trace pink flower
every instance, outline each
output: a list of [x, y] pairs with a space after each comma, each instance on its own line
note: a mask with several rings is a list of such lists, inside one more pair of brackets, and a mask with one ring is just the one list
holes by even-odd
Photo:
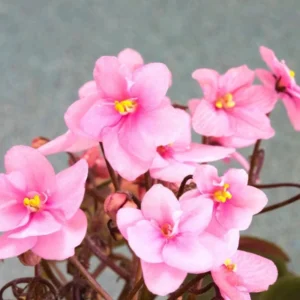
[[261, 81], [268, 89], [269, 93], [267, 97], [272, 100], [275, 105], [277, 98], [281, 98], [287, 110], [288, 115], [295, 130], [300, 131], [300, 88], [297, 84], [295, 78], [295, 73], [293, 70], [289, 69], [284, 60], [279, 61], [272, 50], [268, 48], [261, 46], [260, 51], [262, 58], [270, 69], [269, 71], [262, 69], [257, 69], [256, 74]]
[[182, 110], [178, 109], [178, 114], [184, 123], [181, 129], [180, 134], [176, 140], [171, 144], [164, 146], [159, 146], [157, 149], [157, 153], [150, 169], [150, 173], [152, 177], [166, 181], [180, 183], [184, 177], [190, 174], [193, 174], [199, 163], [215, 161], [227, 157], [235, 151], [235, 149], [192, 143], [191, 138], [191, 120], [189, 115]]
[[226, 300], [251, 300], [250, 293], [262, 292], [268, 290], [269, 286], [273, 284], [276, 280], [278, 275], [277, 269], [273, 262], [263, 257], [250, 253], [242, 251], [237, 251], [236, 254], [229, 259], [226, 259], [222, 265], [211, 272], [214, 281], [218, 286], [222, 296]]
[[61, 260], [74, 255], [74, 248], [80, 244], [84, 237], [87, 229], [87, 222], [85, 214], [79, 208], [83, 199], [88, 169], [86, 161], [81, 160], [71, 167], [55, 175], [54, 169], [44, 156], [38, 150], [25, 146], [15, 146], [8, 151], [5, 157], [5, 166], [7, 174], [0, 174], [0, 231], [6, 231], [0, 238], [0, 259], [17, 256], [29, 250], [45, 259]]
[[190, 106], [195, 109], [193, 116], [193, 127], [196, 132], [203, 135], [217, 137], [230, 136], [234, 136], [246, 139], [256, 139], [260, 138], [267, 139], [274, 135], [274, 131], [270, 125], [270, 121], [266, 114], [272, 109], [273, 105], [265, 95], [269, 94], [267, 89], [262, 86], [251, 86], [254, 79], [254, 72], [249, 70], [246, 65], [228, 70], [224, 75], [219, 75], [216, 71], [209, 69], [197, 69], [191, 76], [198, 81], [203, 91], [204, 97], [201, 101], [198, 99], [192, 99]]
[[210, 270], [213, 264], [213, 258], [209, 249], [200, 243], [199, 235], [203, 232], [211, 220], [213, 204], [209, 199], [202, 199], [202, 201], [197, 201], [186, 199], [177, 200], [173, 193], [162, 185], [158, 184], [153, 186], [145, 195], [142, 201], [141, 210], [130, 208], [122, 208], [118, 211], [117, 218], [117, 224], [122, 234], [128, 241], [131, 248], [141, 260], [144, 279], [149, 290], [155, 294], [161, 295], [165, 295], [177, 289], [188, 273], [200, 273]]
[[248, 228], [252, 220], [252, 216], [257, 213], [260, 212], [267, 202], [267, 198], [264, 192], [254, 187], [247, 185], [248, 177], [246, 171], [239, 169], [229, 169], [222, 177], [218, 177], [218, 173], [216, 168], [210, 165], [199, 165], [196, 170], [193, 177], [195, 182], [197, 185], [198, 193], [202, 195], [203, 198], [211, 199], [214, 204], [214, 216], [213, 221], [215, 227], [220, 227], [226, 231], [232, 229], [244, 230]]
[[66, 135], [58, 137], [59, 141], [55, 140], [38, 149], [44, 154], [54, 153], [68, 147], [68, 151], [81, 149], [87, 146], [91, 147], [95, 141], [102, 141], [108, 161], [119, 174], [126, 179], [133, 180], [149, 169], [156, 154], [156, 148], [161, 145], [167, 145], [173, 142], [177, 135], [177, 128], [180, 128], [180, 120], [176, 111], [165, 98], [170, 82], [170, 72], [164, 64], [158, 63], [152, 63], [135, 68], [123, 63], [119, 58], [111, 56], [104, 56], [97, 60], [93, 75], [98, 89], [92, 92], [90, 87], [86, 93], [81, 91], [81, 95], [85, 97], [71, 105], [65, 115], [65, 120], [69, 130]]

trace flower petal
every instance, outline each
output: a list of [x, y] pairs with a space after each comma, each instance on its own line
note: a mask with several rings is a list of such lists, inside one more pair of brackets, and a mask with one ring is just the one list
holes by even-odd
[[180, 210], [180, 205], [178, 201], [172, 191], [160, 184], [155, 184], [157, 185], [153, 185], [149, 191], [147, 191], [142, 200], [141, 209], [144, 217], [150, 220], [155, 220], [160, 226], [166, 223], [173, 224], [173, 213]]
[[300, 131], [300, 117], [299, 119], [300, 111], [300, 98], [298, 97], [296, 97], [292, 98], [287, 95], [283, 95], [282, 98], [284, 104], [288, 114], [290, 120], [293, 126], [293, 127], [296, 131]]
[[9, 237], [13, 238], [20, 239], [26, 238], [30, 236], [41, 236], [50, 234], [57, 231], [61, 229], [62, 225], [49, 211], [42, 211], [35, 213], [31, 214], [31, 217], [29, 221], [26, 225], [21, 228], [19, 228], [16, 232], [12, 233]]
[[263, 84], [265, 86], [271, 90], [273, 90], [274, 93], [276, 93], [275, 88], [276, 80], [271, 72], [268, 71], [264, 69], [256, 69], [255, 71], [256, 75]]
[[[84, 98], [90, 94], [100, 92], [97, 89], [96, 82], [94, 81], [89, 81], [87, 82], [81, 86], [81, 87], [78, 91], [78, 95], [80, 99]], [[99, 95], [100, 97], [100, 94]]]
[[262, 46], [259, 49], [260, 53], [262, 58], [269, 68], [273, 73], [276, 73], [277, 70], [276, 65], [280, 63], [279, 62], [274, 52], [270, 49], [266, 47]]
[[197, 236], [189, 233], [185, 233], [177, 236], [172, 239], [170, 239], [163, 249], [163, 258], [165, 263], [175, 268], [185, 271], [189, 273], [199, 273], [206, 272], [211, 269], [213, 262], [213, 258], [208, 250], [199, 243]]
[[47, 159], [37, 150], [30, 147], [24, 146], [14, 146], [6, 153], [5, 158], [5, 167], [8, 173], [15, 171], [21, 172], [25, 179], [27, 184], [28, 191], [44, 192], [47, 191], [54, 191], [56, 186], [56, 182], [54, 169]]
[[192, 124], [195, 131], [200, 134], [208, 136], [229, 136], [234, 133], [231, 128], [227, 114], [224, 110], [217, 110], [211, 102], [210, 104], [207, 100], [202, 100], [198, 105], [194, 114], [192, 118]]
[[136, 69], [144, 64], [144, 62], [142, 56], [138, 52], [133, 49], [129, 48], [127, 48], [123, 50], [118, 54], [118, 59], [121, 64], [125, 64], [132, 72]]
[[96, 82], [98, 88], [102, 93], [104, 98], [115, 100], [123, 100], [128, 99], [127, 82], [125, 76], [126, 70], [126, 66], [121, 64], [117, 58], [113, 56], [101, 56], [96, 62], [94, 70], [94, 78]]
[[145, 262], [146, 261], [141, 260], [141, 265], [144, 279], [147, 287], [153, 294], [157, 295], [164, 296], [177, 290], [186, 277], [187, 273], [178, 269], [174, 268], [163, 263], [154, 264]]
[[45, 259], [54, 260], [63, 260], [74, 255], [74, 248], [78, 246], [83, 240], [87, 230], [87, 221], [85, 213], [81, 210], [78, 210], [72, 218], [66, 222], [60, 230], [49, 235], [39, 236], [36, 245], [32, 249], [33, 252], [38, 255]]
[[25, 238], [20, 241], [20, 239], [14, 239], [9, 237], [9, 236], [11, 232], [7, 232], [0, 237], [0, 259], [4, 259], [12, 257], [15, 257], [29, 250], [35, 245], [37, 238], [35, 237], [29, 237]]
[[70, 219], [78, 210], [83, 200], [84, 195], [85, 191], [85, 183], [87, 178], [88, 172], [88, 165], [86, 160], [82, 159], [76, 163], [72, 166], [62, 171], [56, 175], [57, 185], [56, 191], [46, 203], [48, 209], [55, 210], [61, 210], [64, 214], [66, 219]]
[[199, 69], [195, 70], [192, 74], [192, 78], [196, 80], [200, 85], [203, 91], [204, 98], [209, 101], [215, 101], [217, 97], [218, 85], [219, 74], [215, 70], [202, 68], [204, 69]]
[[196, 98], [192, 98], [194, 99], [190, 99], [188, 102], [188, 107], [190, 111], [192, 116], [193, 116], [199, 103], [201, 102], [201, 100]]
[[133, 226], [139, 221], [144, 220], [141, 210], [134, 208], [129, 207], [125, 207], [120, 209], [119, 209], [117, 213], [117, 225], [122, 235], [127, 239], [128, 239], [127, 230], [129, 227]]
[[196, 170], [193, 176], [194, 182], [195, 182], [200, 193], [205, 194], [210, 194], [214, 188], [214, 182], [216, 182], [220, 181], [217, 170], [214, 166], [210, 165], [199, 165], [196, 169]]
[[241, 169], [232, 168], [225, 172], [224, 176], [223, 174], [224, 182], [228, 183], [231, 185], [236, 184], [243, 185], [247, 185], [248, 183], [248, 174], [245, 170]]
[[163, 261], [162, 256], [162, 250], [164, 246], [166, 241], [158, 226], [156, 226], [149, 221], [145, 220], [140, 220], [142, 221], [137, 222], [134, 226], [128, 227], [127, 231], [128, 237], [128, 241], [131, 248], [135, 253], [138, 257], [147, 262], [152, 263], [159, 263]]
[[170, 76], [170, 72], [166, 65], [159, 63], [151, 63], [143, 66], [134, 72], [133, 76], [133, 80], [134, 84], [131, 88], [130, 93], [131, 97], [134, 97], [138, 99], [138, 104], [146, 110], [150, 110], [157, 107], [161, 104], [163, 100], [166, 95], [169, 85]]

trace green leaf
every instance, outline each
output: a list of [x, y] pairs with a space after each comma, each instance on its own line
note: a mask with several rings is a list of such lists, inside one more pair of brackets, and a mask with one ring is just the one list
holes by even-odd
[[261, 299], [262, 300], [299, 300], [300, 298], [300, 277], [288, 276], [286, 277], [280, 278], [274, 285], [270, 287], [268, 291], [262, 294]]
[[289, 257], [280, 247], [273, 243], [259, 238], [247, 236], [242, 236], [240, 239], [239, 249], [247, 251], [261, 255], [265, 257], [274, 257], [279, 259], [285, 262], [289, 262], [290, 261]]

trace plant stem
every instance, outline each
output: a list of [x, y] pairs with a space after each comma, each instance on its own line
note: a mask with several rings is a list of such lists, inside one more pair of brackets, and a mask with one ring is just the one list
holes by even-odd
[[104, 143], [100, 142], [100, 147], [102, 151], [104, 159], [105, 159], [106, 165], [111, 178], [111, 180], [113, 184], [116, 191], [120, 189], [118, 180], [117, 179], [116, 173], [115, 172], [108, 161], [105, 155], [104, 146], [103, 148], [103, 144]]
[[291, 187], [300, 188], [300, 184], [294, 183], [276, 183], [272, 184], [255, 184], [254, 187], [262, 189], [275, 188], [287, 187]]
[[39, 262], [38, 264], [34, 266], [34, 273], [35, 277], [40, 277], [41, 275], [41, 266]]
[[126, 280], [126, 281], [130, 280], [130, 274], [126, 271], [114, 263], [114, 261], [105, 255], [99, 250], [97, 246], [93, 240], [90, 236], [86, 236], [85, 240], [88, 246], [94, 254], [96, 256], [106, 265], [110, 268], [122, 278]]
[[260, 214], [274, 210], [275, 210], [282, 207], [286, 206], [294, 202], [295, 202], [300, 199], [300, 194], [296, 195], [295, 196], [284, 201], [273, 205], [271, 205], [265, 208], [259, 213], [257, 214]]
[[142, 286], [144, 282], [143, 277], [141, 277], [130, 292], [129, 293], [126, 298], [126, 300], [131, 300], [140, 289]]
[[192, 176], [194, 175], [187, 175], [182, 181], [180, 185], [180, 187], [177, 193], [177, 198], [179, 198], [184, 192], [185, 187], [187, 182], [194, 177]]
[[256, 158], [259, 151], [260, 146], [261, 142], [261, 140], [257, 140], [254, 147], [253, 152], [251, 156], [250, 166], [248, 178], [248, 185], [252, 185], [253, 184], [252, 179], [255, 169], [256, 165]]
[[69, 261], [78, 269], [81, 274], [87, 281], [87, 282], [90, 286], [92, 288], [100, 294], [104, 299], [109, 300], [113, 300], [113, 299], [101, 286], [89, 273], [79, 261], [76, 256], [73, 256], [69, 258]]
[[150, 175], [150, 173], [148, 170], [144, 175], [145, 183], [146, 192], [147, 191], [151, 188], [152, 184], [152, 179]]
[[41, 266], [46, 275], [51, 281], [55, 286], [55, 287], [59, 289], [62, 285], [60, 281], [57, 278], [53, 272], [50, 266], [49, 265], [48, 261], [44, 260], [41, 260]]
[[93, 278], [97, 278], [104, 270], [106, 267], [106, 266], [102, 261], [97, 267], [92, 274]]
[[167, 300], [175, 300], [180, 296], [181, 296], [186, 292], [200, 280], [205, 277], [205, 276], [210, 273], [207, 272], [207, 273], [200, 274], [196, 276], [183, 286], [180, 288], [170, 296]]

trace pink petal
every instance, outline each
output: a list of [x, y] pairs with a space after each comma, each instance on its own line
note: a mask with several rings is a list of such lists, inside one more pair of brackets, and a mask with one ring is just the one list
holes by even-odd
[[218, 172], [216, 168], [214, 166], [208, 165], [199, 165], [196, 169], [196, 170], [193, 176], [194, 182], [195, 182], [200, 193], [205, 194], [210, 194], [211, 192], [214, 188], [214, 182], [219, 182], [220, 180], [218, 176]]
[[163, 235], [159, 227], [154, 225], [150, 221], [146, 220], [142, 220], [137, 222], [134, 226], [128, 227], [127, 231], [128, 237], [128, 241], [131, 248], [135, 253], [138, 257], [147, 262], [152, 263], [159, 263], [163, 261], [162, 256], [162, 250], [165, 244], [166, 240]]
[[26, 225], [21, 228], [20, 228], [15, 232], [11, 234], [10, 235], [11, 238], [22, 239], [26, 238], [30, 236], [41, 236], [50, 234], [60, 230], [62, 226], [62, 224], [48, 211], [41, 211], [36, 213], [32, 213], [29, 221]]
[[239, 137], [233, 136], [229, 136], [231, 137], [226, 137], [214, 138], [213, 140], [218, 143], [226, 147], [238, 148], [242, 148], [247, 147], [254, 144], [255, 143], [257, 139], [244, 139]]
[[236, 151], [234, 150], [236, 149], [223, 147], [206, 145], [202, 144], [192, 143], [190, 146], [190, 148], [183, 152], [178, 152], [174, 153], [173, 157], [177, 160], [179, 161], [192, 162], [199, 162], [197, 163], [205, 162], [209, 162], [219, 160], [226, 157], [230, 157], [228, 156]]
[[250, 226], [252, 219], [253, 213], [252, 215], [251, 209], [238, 207], [232, 204], [228, 203], [221, 203], [218, 207], [216, 213], [216, 218], [219, 223], [223, 228], [227, 230], [234, 229], [245, 230]]
[[276, 73], [277, 68], [276, 67], [276, 66], [279, 62], [274, 52], [270, 49], [266, 47], [262, 46], [259, 49], [260, 53], [262, 58], [273, 73]]
[[0, 208], [7, 205], [8, 203], [13, 202], [13, 203], [18, 202], [22, 202], [24, 197], [24, 195], [27, 191], [27, 186], [24, 177], [21, 172], [17, 171], [14, 171], [8, 174], [0, 174]]
[[129, 207], [125, 207], [120, 209], [119, 209], [117, 213], [117, 225], [120, 231], [124, 238], [128, 240], [127, 229], [132, 226], [133, 226], [138, 222], [145, 219], [142, 213], [139, 209]]
[[151, 169], [158, 169], [167, 167], [170, 163], [169, 163], [168, 159], [163, 158], [158, 152], [155, 156], [150, 169], [151, 172]]
[[245, 139], [260, 139], [258, 138], [268, 139], [272, 137], [275, 133], [270, 123], [270, 119], [262, 112], [258, 110], [252, 110], [254, 109], [249, 110], [241, 107], [235, 107], [228, 116], [229, 118], [230, 125], [233, 131], [236, 136], [241, 137]]
[[219, 89], [221, 90], [221, 94], [229, 93], [233, 93], [239, 89], [243, 87], [250, 86], [253, 82], [255, 75], [254, 71], [250, 70], [246, 65], [243, 65], [238, 67], [229, 69], [224, 75], [220, 76], [219, 83]]
[[215, 235], [210, 232], [205, 232], [199, 236], [199, 241], [205, 248], [209, 250], [212, 255], [214, 259], [214, 264], [213, 268], [218, 267], [224, 263], [226, 259], [232, 256], [237, 251], [239, 243], [239, 230], [230, 230], [225, 234], [221, 236]]
[[200, 99], [192, 98], [194, 99], [190, 99], [188, 102], [188, 107], [190, 111], [192, 116], [193, 116], [195, 112], [198, 105], [201, 101]]
[[179, 227], [179, 232], [192, 232], [198, 234], [202, 232], [208, 225], [211, 220], [212, 216], [213, 208], [213, 201], [201, 195], [194, 198], [187, 199], [186, 197], [181, 197], [179, 201], [181, 209], [183, 213], [180, 220]]
[[144, 62], [142, 56], [136, 51], [133, 49], [127, 48], [123, 50], [118, 54], [118, 59], [121, 64], [125, 64], [132, 72], [136, 69], [144, 64]]
[[125, 77], [125, 73], [127, 72], [125, 65], [122, 65], [116, 57], [110, 56], [101, 56], [96, 62], [94, 70], [94, 78], [96, 82], [98, 89], [103, 93], [103, 98], [107, 98], [113, 100], [124, 100], [129, 98], [127, 90], [127, 82]]
[[130, 92], [131, 96], [138, 99], [138, 103], [143, 109], [150, 110], [159, 106], [162, 102], [167, 92], [169, 85], [170, 72], [168, 68], [164, 64], [160, 63], [151, 63], [143, 66], [134, 72], [133, 77], [134, 84], [131, 88]]
[[230, 185], [230, 193], [231, 191], [233, 197], [230, 200], [232, 204], [238, 207], [245, 208], [249, 209], [252, 213], [253, 214], [255, 214], [261, 211], [266, 205], [268, 201], [266, 194], [262, 191], [261, 190], [251, 186], [242, 186], [238, 184], [234, 184]]
[[85, 213], [81, 210], [78, 210], [72, 218], [66, 222], [60, 230], [49, 235], [39, 236], [36, 245], [32, 249], [33, 252], [45, 259], [54, 260], [63, 260], [74, 255], [74, 248], [78, 246], [83, 240], [87, 230], [87, 221]]
[[277, 269], [274, 263], [270, 260], [255, 254], [242, 251], [237, 251], [237, 253], [232, 257], [232, 261], [237, 264], [237, 274], [242, 278], [243, 286], [250, 292], [259, 292], [263, 291], [268, 290], [269, 286], [273, 284], [276, 280], [278, 275]]
[[200, 244], [196, 235], [185, 233], [186, 234], [181, 233], [172, 239], [170, 239], [163, 249], [163, 258], [165, 263], [175, 268], [185, 271], [189, 273], [200, 273], [208, 271], [212, 266], [213, 262], [213, 258], [208, 250]]
[[160, 226], [166, 223], [173, 224], [173, 213], [180, 210], [180, 205], [178, 201], [172, 191], [160, 184], [157, 184], [152, 186], [150, 190], [146, 192], [145, 196], [142, 200], [141, 209], [143, 214], [145, 218], [151, 220], [155, 220]]
[[271, 72], [268, 71], [263, 69], [256, 69], [255, 71], [256, 75], [263, 84], [265, 86], [271, 90], [273, 90], [274, 93], [276, 93], [275, 88], [276, 80]]
[[208, 136], [228, 136], [234, 133], [231, 129], [228, 118], [227, 113], [223, 110], [217, 110], [211, 102], [210, 104], [207, 100], [202, 100], [197, 107], [192, 119], [192, 124], [195, 131], [200, 134]]
[[6, 153], [5, 158], [5, 167], [8, 173], [15, 171], [21, 172], [25, 179], [27, 184], [28, 191], [44, 192], [49, 191], [54, 191], [56, 187], [56, 182], [54, 169], [47, 159], [37, 150], [30, 147], [24, 146], [14, 146]]
[[187, 273], [185, 272], [169, 266], [167, 264], [161, 263], [156, 264], [148, 263], [142, 260], [141, 263], [144, 280], [147, 287], [153, 294], [157, 295], [164, 296], [177, 290], [186, 277]]
[[61, 210], [64, 214], [66, 219], [70, 219], [78, 210], [83, 200], [84, 195], [85, 191], [85, 183], [87, 178], [88, 172], [88, 165], [86, 160], [82, 159], [72, 166], [62, 171], [56, 175], [57, 183], [57, 189], [56, 191], [47, 202], [47, 208], [53, 210]]
[[78, 92], [78, 95], [80, 99], [87, 97], [89, 94], [96, 93], [98, 92], [97, 88], [96, 83], [95, 81], [89, 81], [82, 85]]
[[26, 224], [29, 219], [29, 212], [28, 210], [23, 204], [16, 201], [10, 201], [5, 205], [1, 205], [0, 208], [0, 220], [1, 218], [0, 227], [0, 231], [5, 231], [12, 230]]
[[98, 141], [82, 136], [77, 135], [69, 130], [65, 133], [65, 134], [61, 135], [40, 147], [38, 150], [39, 151], [44, 155], [48, 155], [53, 154], [60, 152], [79, 152], [93, 147], [97, 145], [98, 145]]
[[235, 184], [244, 185], [246, 186], [248, 183], [248, 174], [245, 170], [241, 169], [238, 169], [232, 168], [225, 172], [225, 173], [223, 177], [225, 183], [229, 183], [231, 185]]
[[7, 232], [0, 237], [0, 259], [4, 259], [12, 257], [15, 257], [29, 250], [35, 245], [37, 238], [35, 237], [28, 237], [21, 240], [19, 239], [14, 239], [9, 237], [9, 236], [11, 232]]
[[179, 162], [173, 159], [168, 159], [169, 164], [160, 168], [152, 168], [151, 166], [150, 173], [153, 178], [154, 178], [170, 182], [179, 183], [183, 180], [185, 176], [193, 174], [195, 170], [197, 165], [194, 163], [189, 163]]
[[198, 69], [192, 73], [192, 78], [196, 80], [200, 85], [203, 91], [204, 98], [209, 101], [215, 101], [217, 97], [218, 85], [219, 74], [215, 70], [209, 69], [204, 69]]
[[268, 113], [272, 111], [276, 103], [278, 98], [277, 93], [267, 87], [254, 85], [248, 88], [241, 89], [235, 94], [234, 98], [236, 102], [239, 107], [244, 107], [249, 110], [253, 109], [257, 109], [261, 112]]
[[89, 110], [93, 105], [99, 101], [99, 97], [100, 97], [98, 93], [91, 93], [93, 94], [88, 94], [85, 98], [77, 101], [72, 104], [68, 109], [64, 116], [65, 122], [69, 129], [77, 135], [85, 136], [89, 137], [90, 136], [86, 133], [85, 133], [81, 125], [81, 121], [83, 117]]
[[300, 131], [300, 98], [296, 98], [294, 99], [288, 96], [289, 95], [284, 95], [282, 98], [284, 104], [288, 114], [290, 120], [293, 126], [296, 131]]
[[105, 102], [101, 100], [93, 104], [86, 113], [81, 120], [81, 127], [84, 131], [87, 134], [94, 139], [101, 140], [101, 134], [104, 128], [108, 127], [112, 127], [116, 125], [121, 119], [122, 115], [118, 113], [114, 107], [113, 103]]
[[147, 161], [143, 161], [139, 159], [134, 155], [125, 151], [121, 145], [119, 139], [117, 138], [118, 134], [118, 128], [117, 126], [114, 128], [109, 129], [111, 130], [106, 130], [103, 134], [103, 143], [106, 156], [111, 165], [114, 170], [120, 174], [120, 176], [130, 181], [132, 181], [149, 170], [151, 164], [151, 160]]

